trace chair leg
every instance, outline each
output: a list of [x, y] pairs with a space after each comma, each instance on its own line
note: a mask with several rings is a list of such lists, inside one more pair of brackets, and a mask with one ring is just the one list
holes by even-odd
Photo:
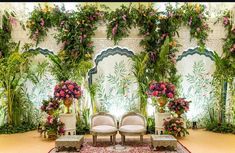
[[116, 145], [116, 135], [117, 134], [113, 135], [113, 145]]
[[113, 141], [113, 136], [111, 134], [110, 139], [111, 144]]
[[121, 135], [122, 143], [123, 146], [125, 141], [125, 136], [123, 135]]
[[143, 135], [140, 135], [140, 142], [143, 143]]
[[98, 135], [93, 135], [93, 145], [96, 146], [97, 136]]

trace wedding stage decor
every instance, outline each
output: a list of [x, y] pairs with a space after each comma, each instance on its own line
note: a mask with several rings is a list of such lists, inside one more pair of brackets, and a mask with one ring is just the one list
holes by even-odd
[[[177, 142], [177, 146], [176, 151], [169, 151], [165, 149], [167, 148], [161, 147], [156, 149], [158, 150], [154, 151], [153, 152], [153, 148], [151, 146], [150, 139], [145, 137], [143, 143], [140, 142], [132, 139], [133, 138], [128, 138], [128, 141], [125, 143], [124, 148], [126, 148], [122, 150], [114, 149], [114, 148], [108, 140], [109, 139], [102, 139], [98, 141], [96, 147], [93, 146], [91, 138], [85, 138], [84, 141], [83, 145], [80, 151], [80, 153], [192, 153], [178, 141]], [[68, 153], [66, 152], [56, 152], [55, 148], [53, 148], [47, 153]], [[120, 146], [121, 143], [121, 139], [119, 138], [118, 137], [117, 141]], [[79, 153], [77, 152], [69, 152], [72, 153]]]

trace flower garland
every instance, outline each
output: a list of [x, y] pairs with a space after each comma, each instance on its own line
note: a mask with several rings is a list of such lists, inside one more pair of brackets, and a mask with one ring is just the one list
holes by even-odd
[[57, 27], [59, 33], [55, 36], [58, 41], [63, 43], [63, 50], [68, 54], [70, 59], [71, 58], [77, 60], [81, 59], [88, 60], [92, 59], [93, 48], [93, 44], [92, 37], [95, 33], [94, 32], [97, 28], [97, 23], [101, 18], [103, 13], [96, 8], [98, 7], [91, 5], [87, 5], [82, 7], [78, 7], [78, 11], [70, 12], [66, 12], [62, 9], [57, 8], [56, 6], [55, 14], [59, 15], [59, 20]]
[[129, 35], [130, 30], [135, 24], [135, 17], [131, 10], [131, 5], [128, 7], [121, 5], [121, 6], [120, 10], [118, 7], [115, 11], [107, 12], [106, 12], [104, 17], [107, 21], [107, 38], [111, 38], [112, 41], [113, 39], [115, 46], [122, 38], [130, 36]]
[[225, 54], [227, 57], [232, 56], [234, 57], [235, 55], [235, 25], [232, 25], [231, 20], [231, 12], [229, 11], [225, 11], [222, 20], [223, 18], [223, 24], [227, 32], [226, 38], [224, 40], [225, 42], [223, 46], [223, 50]]
[[186, 25], [190, 27], [190, 34], [191, 38], [196, 38], [197, 40], [198, 45], [203, 49], [205, 46], [205, 41], [206, 41], [208, 37], [208, 33], [212, 31], [211, 30], [206, 22], [207, 22], [208, 18], [208, 12], [204, 10], [206, 9], [205, 5], [200, 4], [196, 4], [184, 3], [186, 4], [182, 5], [180, 9], [181, 9], [183, 22]]
[[43, 6], [43, 8], [39, 3], [39, 6], [35, 7], [35, 8], [31, 14], [30, 18], [27, 21], [26, 26], [30, 31], [30, 36], [29, 36], [32, 40], [36, 41], [36, 45], [40, 44], [38, 43], [40, 42], [44, 40], [44, 39], [47, 35], [48, 30], [53, 27], [53, 22], [52, 18], [54, 14], [53, 13], [53, 8], [48, 6], [48, 5]]

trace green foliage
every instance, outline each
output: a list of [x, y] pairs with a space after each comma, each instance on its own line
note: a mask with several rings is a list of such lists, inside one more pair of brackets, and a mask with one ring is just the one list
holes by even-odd
[[64, 53], [63, 51], [58, 54], [60, 55], [50, 54], [48, 56], [49, 61], [50, 59], [50, 64], [49, 69], [52, 74], [53, 75], [54, 75], [57, 81], [68, 80], [70, 79], [75, 81], [81, 84], [83, 80], [86, 76], [86, 72], [87, 73], [89, 69], [91, 69], [93, 65], [91, 62], [91, 61], [80, 60], [79, 62], [73, 61], [65, 61], [64, 58], [67, 57]]
[[139, 53], [141, 54], [135, 55], [134, 55], [132, 59], [133, 59], [134, 63], [133, 64], [133, 73], [137, 80], [138, 86], [138, 94], [140, 98], [140, 112], [145, 116], [147, 116], [147, 109], [146, 111], [147, 103], [147, 94], [146, 96], [145, 92], [147, 89], [148, 81], [149, 81], [147, 77], [146, 76], [147, 62], [149, 58], [148, 54], [144, 52]]
[[97, 111], [96, 100], [95, 99], [97, 88], [98, 85], [95, 83], [91, 83], [93, 84], [89, 85], [89, 89], [88, 87], [91, 98], [91, 101], [93, 113], [94, 115]]
[[221, 124], [217, 122], [209, 122], [206, 126], [206, 130], [215, 132], [220, 133], [231, 133], [235, 134], [235, 126], [229, 123], [223, 123]]
[[40, 44], [38, 43], [40, 42], [44, 40], [44, 39], [47, 35], [48, 30], [53, 27], [53, 9], [47, 5], [46, 4], [43, 8], [40, 4], [38, 6], [34, 8], [33, 12], [31, 12], [31, 15], [28, 20], [26, 24], [26, 26], [30, 31], [30, 38], [36, 41], [36, 45]]
[[21, 133], [34, 130], [36, 129], [36, 125], [31, 123], [25, 122], [23, 122], [23, 123], [17, 126], [8, 125], [6, 124], [0, 127], [0, 134], [10, 134], [17, 133]]
[[155, 121], [154, 117], [148, 117], [147, 120], [147, 133], [152, 134], [156, 133], [155, 132]]
[[77, 134], [85, 134], [89, 133], [90, 127], [90, 109], [88, 108], [84, 108], [86, 109], [83, 109], [81, 117], [82, 118], [78, 120], [77, 123], [76, 128], [77, 126], [76, 133]]
[[105, 16], [104, 17], [107, 21], [107, 38], [111, 38], [111, 40], [113, 40], [115, 45], [118, 44], [118, 43], [122, 38], [127, 37], [129, 36], [130, 30], [133, 27], [131, 26], [135, 26], [135, 13], [134, 15], [131, 11], [131, 2], [128, 8], [127, 6], [121, 5], [121, 8], [117, 8], [116, 10], [109, 12], [105, 12]]
[[188, 25], [190, 28], [190, 34], [191, 38], [196, 38], [199, 46], [200, 46], [202, 50], [205, 46], [205, 41], [207, 40], [208, 34], [211, 30], [206, 22], [208, 19], [208, 13], [209, 12], [205, 11], [205, 5], [200, 4], [196, 4], [184, 3], [186, 4], [182, 5], [180, 9], [185, 13], [181, 15], [183, 16], [182, 17], [184, 25]]

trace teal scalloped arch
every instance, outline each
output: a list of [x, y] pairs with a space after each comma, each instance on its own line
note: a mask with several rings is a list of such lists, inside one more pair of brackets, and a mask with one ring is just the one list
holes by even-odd
[[116, 47], [114, 48], [108, 48], [108, 49], [101, 52], [101, 54], [100, 54], [96, 57], [94, 61], [95, 63], [95, 67], [91, 69], [90, 70], [88, 73], [88, 82], [90, 86], [92, 83], [92, 75], [97, 73], [97, 67], [99, 63], [100, 62], [105, 58], [109, 56], [113, 56], [117, 54], [124, 56], [122, 55], [124, 55], [128, 57], [130, 57], [134, 56], [134, 53], [131, 51], [125, 48]]
[[192, 55], [196, 54], [205, 56], [209, 58], [213, 61], [214, 61], [214, 54], [213, 52], [208, 50], [208, 49], [203, 50], [205, 51], [199, 51], [198, 47], [192, 49], [191, 48], [185, 51], [180, 55], [178, 56], [176, 60], [177, 62], [182, 60], [184, 58], [188, 56], [188, 55]]
[[40, 51], [38, 52], [46, 56], [50, 54], [54, 54], [53, 51], [47, 50], [49, 49], [44, 49], [39, 47], [34, 49], [32, 48], [28, 50], [29, 52]]

